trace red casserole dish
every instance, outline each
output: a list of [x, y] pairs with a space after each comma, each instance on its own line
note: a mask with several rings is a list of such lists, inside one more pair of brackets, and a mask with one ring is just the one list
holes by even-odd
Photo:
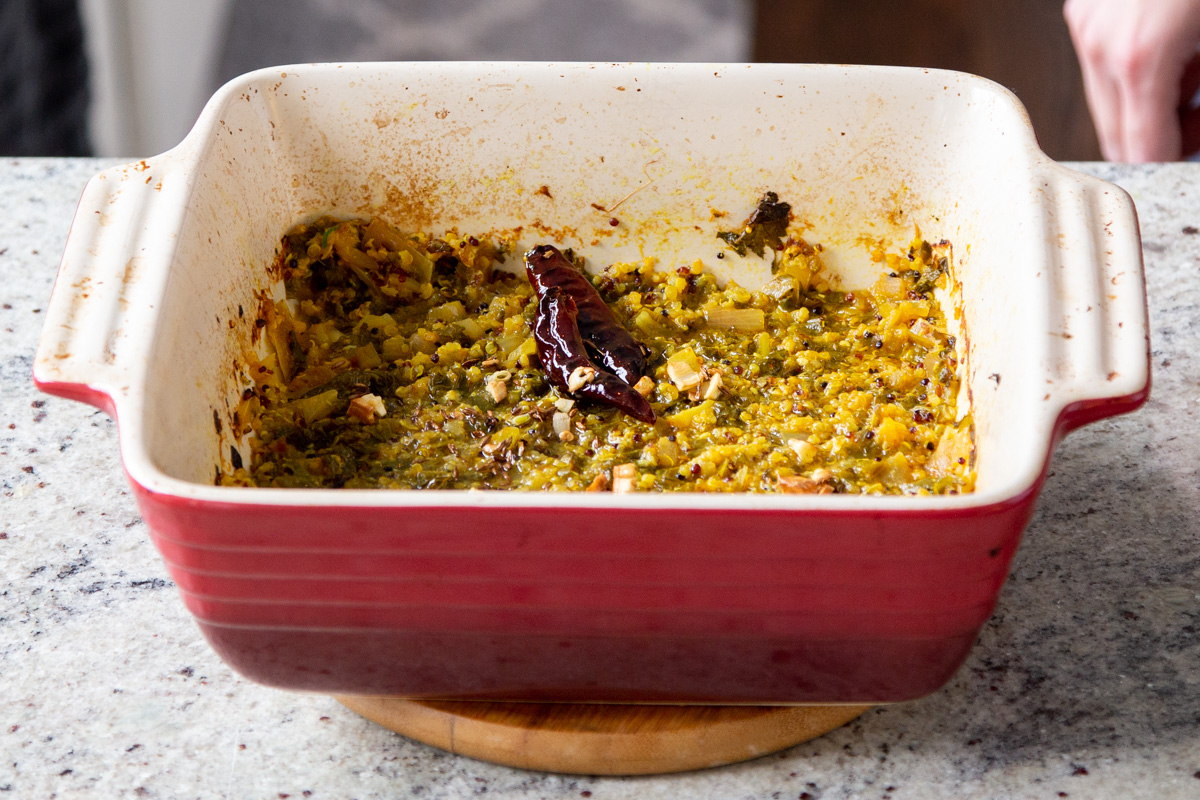
[[[166, 565], [209, 642], [239, 673], [268, 685], [319, 692], [434, 697], [709, 703], [875, 703], [914, 699], [943, 685], [962, 662], [995, 604], [1059, 438], [1076, 425], [1138, 408], [1149, 386], [1146, 312], [1137, 224], [1131, 200], [1118, 188], [1057, 166], [1040, 153], [1020, 104], [1003, 89], [973, 76], [924, 70], [796, 65], [425, 64], [306, 65], [251, 73], [220, 90], [182, 145], [154, 159], [106, 171], [89, 182], [72, 228], [35, 364], [35, 381], [46, 392], [95, 404], [118, 418], [124, 467]], [[833, 272], [848, 286], [866, 285], [880, 267], [865, 255], [875, 243], [906, 244], [915, 232], [954, 243], [954, 302], [966, 387], [976, 424], [978, 491], [957, 497], [741, 496], [247, 489], [212, 485], [225, 458], [257, 292], [280, 292], [266, 270], [281, 232], [320, 213], [381, 214], [407, 230], [514, 230], [585, 251], [593, 264], [642, 252], [715, 264], [713, 207], [744, 211], [765, 188], [777, 191], [805, 215], [806, 235], [825, 244]], [[755, 264], [726, 264], [726, 274], [753, 285]]]

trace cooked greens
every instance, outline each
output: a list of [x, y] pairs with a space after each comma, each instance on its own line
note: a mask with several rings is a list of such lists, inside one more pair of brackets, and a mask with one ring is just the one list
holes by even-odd
[[542, 372], [531, 327], [536, 301], [527, 277], [495, 269], [505, 249], [483, 236], [404, 234], [382, 220], [318, 220], [286, 234], [278, 259], [288, 298], [263, 298], [255, 329], [260, 355], [246, 368], [250, 380], [235, 418], [252, 443], [250, 457], [219, 479], [228, 485], [388, 488], [945, 494], [972, 490], [972, 419], [959, 417], [957, 348], [932, 292], [946, 268], [939, 251], [918, 240], [907, 253], [880, 255], [883, 277], [871, 288], [844, 293], [825, 284], [819, 246], [784, 237], [788, 206], [769, 193], [738, 237], [740, 247], [777, 247], [774, 278], [757, 291], [719, 282], [700, 263], [660, 270], [652, 259], [610, 265], [589, 278], [618, 322], [648, 348], [646, 373], [638, 388], [655, 412], [652, 425], [559, 392]]

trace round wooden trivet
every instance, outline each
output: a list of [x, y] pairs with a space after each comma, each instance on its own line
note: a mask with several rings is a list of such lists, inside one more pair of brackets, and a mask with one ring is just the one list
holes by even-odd
[[866, 711], [871, 706], [703, 706], [533, 703], [458, 701], [423, 701], [376, 697], [342, 696], [335, 699], [353, 711], [394, 732], [456, 754], [512, 767], [556, 773], [596, 775], [640, 775], [676, 772], [713, 767], [752, 759], [799, 744], [838, 728]]

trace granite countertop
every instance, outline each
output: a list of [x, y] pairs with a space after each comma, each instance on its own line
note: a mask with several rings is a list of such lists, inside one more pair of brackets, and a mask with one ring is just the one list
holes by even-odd
[[876, 708], [842, 729], [789, 750], [739, 765], [674, 776], [620, 779], [542, 775], [455, 757], [375, 727], [326, 697], [285, 693], [243, 681], [215, 657], [185, 611], [140, 518], [121, 471], [113, 421], [88, 406], [39, 395], [30, 382], [31, 362], [59, 257], [82, 185], [107, 162], [91, 160], [0, 161], [0, 570], [0, 798], [380, 798], [400, 796], [530, 798], [1055, 798], [1200, 797], [1200, 171], [1200, 165], [1082, 167], [1127, 188], [1137, 203], [1143, 229], [1153, 341], [1154, 391], [1147, 405], [1136, 414], [1097, 423], [1069, 436], [1058, 449], [1039, 505], [996, 610], [963, 669], [940, 691], [922, 701]]

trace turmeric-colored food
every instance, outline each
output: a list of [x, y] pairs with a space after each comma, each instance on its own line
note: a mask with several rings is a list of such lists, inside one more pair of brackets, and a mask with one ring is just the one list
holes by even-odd
[[467, 236], [402, 233], [382, 220], [321, 219], [287, 233], [278, 256], [288, 299], [262, 302], [260, 352], [237, 414], [250, 438], [249, 458], [219, 479], [229, 485], [430, 489], [504, 489], [632, 492], [671, 491], [909, 494], [948, 494], [973, 490], [972, 419], [958, 416], [958, 367], [955, 344], [932, 290], [945, 279], [946, 258], [918, 238], [908, 252], [883, 256], [882, 278], [868, 290], [838, 291], [825, 284], [820, 246], [787, 237], [774, 253], [774, 279], [754, 292], [730, 282], [723, 286], [699, 263], [665, 268], [651, 260], [609, 265], [588, 277], [619, 323], [649, 352], [644, 373], [632, 387], [654, 410], [649, 424], [555, 386], [540, 367], [532, 327], [537, 300], [525, 275], [497, 268], [520, 260], [495, 241]]

